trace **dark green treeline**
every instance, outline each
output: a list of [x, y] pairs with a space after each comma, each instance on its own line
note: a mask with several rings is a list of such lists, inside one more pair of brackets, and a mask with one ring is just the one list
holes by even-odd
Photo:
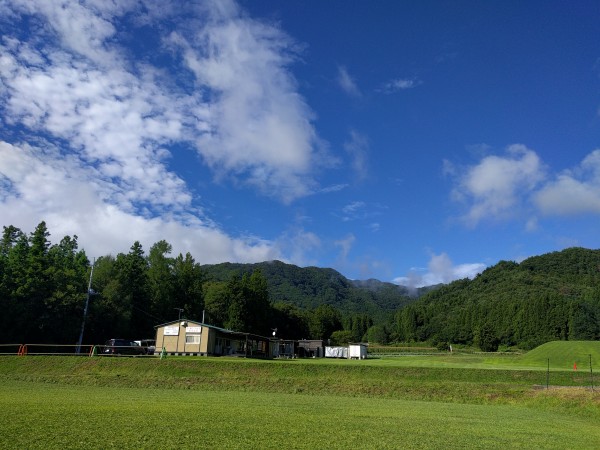
[[[280, 263], [270, 265], [266, 275], [259, 265], [247, 265], [243, 271], [233, 264], [227, 276], [213, 274], [216, 269], [222, 271], [229, 266], [203, 268], [190, 254], [173, 256], [171, 244], [158, 241], [146, 253], [139, 242], [134, 242], [128, 253], [100, 257], [95, 262], [91, 288], [88, 294], [91, 262], [84, 251], [78, 249], [77, 236], [66, 236], [57, 244], [51, 244], [46, 224], [42, 221], [30, 235], [13, 226], [4, 227], [0, 248], [0, 343], [36, 343], [75, 344], [78, 340], [86, 297], [90, 299], [83, 343], [98, 344], [111, 337], [138, 338], [153, 337], [155, 325], [178, 319], [182, 308], [182, 316], [231, 329], [268, 336], [276, 327], [278, 336], [291, 339], [310, 338], [330, 339], [333, 345], [364, 340], [381, 343], [419, 341], [443, 347], [453, 344], [477, 345], [484, 350], [495, 350], [502, 346], [529, 348], [551, 340], [577, 340], [600, 339], [600, 251], [575, 248], [530, 258], [520, 263], [501, 262], [471, 280], [460, 280], [427, 292], [420, 299], [410, 298], [388, 286], [360, 290], [332, 269], [302, 269]], [[320, 302], [313, 302], [293, 286], [298, 286]]]

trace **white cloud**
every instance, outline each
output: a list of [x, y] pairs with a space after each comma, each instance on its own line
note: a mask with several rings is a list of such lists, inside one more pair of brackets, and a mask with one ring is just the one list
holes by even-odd
[[584, 214], [600, 214], [600, 149], [595, 150], [586, 156], [579, 165], [574, 168], [565, 170], [553, 176], [547, 173], [547, 169], [535, 152], [521, 145], [513, 145], [508, 148], [506, 156], [484, 156], [478, 164], [464, 169], [460, 169], [448, 161], [444, 161], [444, 173], [455, 178], [458, 182], [452, 193], [452, 198], [467, 205], [468, 211], [462, 218], [469, 226], [474, 226], [486, 219], [523, 218], [525, 230], [529, 232], [538, 230], [540, 216], [572, 216]]
[[350, 75], [347, 70], [344, 66], [338, 66], [338, 72], [337, 81], [342, 90], [348, 94], [352, 96], [360, 96], [361, 94], [359, 89], [354, 79]]
[[381, 87], [380, 92], [384, 93], [389, 94], [404, 90], [411, 89], [421, 84], [419, 80], [414, 78], [410, 79], [406, 78], [397, 78], [387, 82]]
[[[82, 245], [91, 256], [126, 251], [136, 238], [147, 248], [159, 239], [168, 239], [176, 252], [192, 252], [201, 262], [238, 261], [245, 262], [285, 258], [279, 244], [250, 237], [232, 237], [216, 227], [197, 204], [197, 199], [182, 179], [168, 167], [174, 145], [186, 147], [194, 146], [217, 176], [226, 176], [287, 202], [315, 191], [314, 168], [330, 163], [312, 124], [313, 113], [299, 94], [289, 66], [293, 60], [293, 42], [277, 28], [245, 17], [234, 2], [214, 2], [174, 7], [163, 2], [111, 2], [95, 1], [18, 1], [3, 4], [3, 35], [0, 41], [0, 107], [2, 126], [16, 131], [0, 140], [0, 215], [5, 225], [11, 224], [30, 232], [43, 219], [54, 235], [78, 234]], [[167, 18], [178, 31], [157, 38], [158, 45], [138, 59], [120, 41], [134, 38], [135, 27], [143, 23], [161, 34], [165, 29], [153, 20]], [[155, 56], [161, 54], [180, 66], [168, 74], [163, 67], [151, 65]]]
[[106, 41], [114, 35], [116, 30], [110, 20], [135, 8], [134, 2], [122, 2], [118, 10], [115, 4], [100, 11], [95, 7], [99, 5], [89, 1], [87, 5], [73, 1], [55, 2], [21, 0], [13, 3], [15, 10], [39, 18], [43, 18], [41, 25], [49, 32], [56, 35], [63, 46], [69, 50], [94, 62], [102, 65], [111, 66], [118, 54], [115, 50], [107, 48]]
[[545, 177], [544, 167], [536, 153], [522, 145], [515, 144], [508, 147], [506, 156], [488, 156], [482, 159], [477, 165], [470, 167], [458, 175], [458, 184], [452, 193], [454, 199], [467, 202], [469, 206], [468, 212], [463, 216], [463, 220], [470, 226], [476, 226], [481, 220], [498, 219], [509, 217], [521, 206], [523, 200]]
[[594, 214], [600, 214], [600, 150], [595, 150], [587, 156], [578, 167], [572, 170], [567, 170], [558, 175], [555, 179], [544, 186], [534, 195], [534, 202], [542, 214], [563, 216], [589, 213]]
[[72, 67], [62, 66], [43, 69], [20, 68], [6, 83], [12, 88], [12, 95], [6, 104], [12, 121], [20, 121], [32, 129], [46, 132], [69, 143], [62, 148], [64, 153], [76, 154], [86, 162], [98, 166], [98, 175], [108, 179], [119, 180], [121, 187], [127, 186], [127, 193], [112, 199], [124, 209], [131, 210], [136, 202], [151, 202], [157, 205], [170, 205], [173, 209], [189, 204], [190, 199], [182, 180], [166, 168], [163, 161], [169, 154], [163, 150], [162, 145], [181, 136], [181, 119], [175, 104], [159, 92], [154, 84], [141, 82], [127, 74], [119, 72], [104, 73], [87, 67], [83, 64], [77, 63]]
[[39, 222], [45, 220], [53, 236], [80, 235], [80, 243], [90, 257], [127, 252], [134, 240], [139, 240], [147, 251], [157, 240], [164, 239], [172, 244], [175, 253], [191, 252], [202, 263], [213, 263], [227, 261], [237, 261], [252, 262], [283, 258], [272, 243], [251, 238], [232, 238], [213, 226], [210, 222], [191, 214], [181, 214], [176, 217], [167, 214], [163, 217], [147, 217], [125, 211], [105, 200], [106, 192], [113, 188], [99, 179], [93, 180], [94, 168], [83, 166], [77, 158], [64, 158], [57, 152], [43, 150], [26, 145], [19, 147], [0, 141], [0, 185], [5, 184], [0, 202], [0, 215], [6, 225], [11, 224], [27, 232], [32, 231]]
[[237, 15], [224, 17], [213, 14], [212, 19], [189, 35], [173, 32], [168, 39], [171, 46], [181, 52], [186, 67], [192, 71], [198, 83], [210, 93], [205, 124], [203, 120], [194, 142], [204, 159], [218, 174], [235, 175], [264, 193], [288, 201], [311, 193], [316, 185], [311, 174], [316, 166], [329, 163], [325, 150], [312, 125], [315, 116], [296, 89], [296, 82], [288, 68], [294, 57], [294, 44], [287, 35], [272, 26]]
[[449, 256], [445, 252], [438, 255], [432, 254], [426, 270], [416, 268], [412, 270], [406, 276], [396, 277], [393, 281], [398, 284], [412, 288], [416, 288], [440, 284], [446, 284], [458, 279], [473, 278], [485, 269], [486, 265], [482, 263], [467, 263], [458, 265], [454, 265]]

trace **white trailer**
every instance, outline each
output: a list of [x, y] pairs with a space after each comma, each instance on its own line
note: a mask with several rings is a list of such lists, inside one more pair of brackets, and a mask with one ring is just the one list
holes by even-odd
[[367, 345], [365, 344], [358, 343], [354, 344], [349, 344], [349, 358], [352, 359], [366, 359], [367, 357]]

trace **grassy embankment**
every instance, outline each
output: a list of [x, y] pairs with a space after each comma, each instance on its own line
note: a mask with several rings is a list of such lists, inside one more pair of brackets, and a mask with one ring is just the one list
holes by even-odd
[[[0, 448], [159, 448], [197, 448], [201, 446], [228, 448], [496, 448], [502, 447], [557, 448], [600, 448], [600, 392], [582, 388], [534, 389], [533, 385], [544, 385], [548, 358], [558, 363], [551, 367], [551, 385], [584, 386], [589, 373], [560, 369], [577, 354], [600, 351], [599, 343], [574, 343], [568, 351], [553, 344], [521, 356], [451, 355], [453, 367], [445, 367], [439, 357], [428, 358], [429, 367], [417, 357], [360, 361], [307, 360], [267, 361], [194, 358], [148, 358], [0, 357], [0, 409], [10, 412], [10, 419], [0, 423]], [[420, 364], [411, 367], [409, 360]]]

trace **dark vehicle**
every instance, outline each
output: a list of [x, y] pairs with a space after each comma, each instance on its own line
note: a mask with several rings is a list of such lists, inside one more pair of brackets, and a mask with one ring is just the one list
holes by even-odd
[[141, 347], [145, 349], [147, 355], [153, 355], [155, 352], [155, 340], [153, 339], [142, 339], [140, 340], [135, 340], [134, 342], [141, 346]]
[[146, 349], [133, 341], [122, 339], [109, 339], [105, 344], [102, 351], [102, 355], [128, 355], [137, 356], [146, 354]]

